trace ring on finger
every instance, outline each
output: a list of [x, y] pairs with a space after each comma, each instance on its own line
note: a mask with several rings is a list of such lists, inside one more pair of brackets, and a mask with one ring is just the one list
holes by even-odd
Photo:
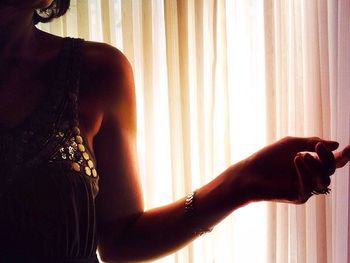
[[325, 195], [330, 194], [331, 190], [329, 187], [324, 187], [326, 188], [316, 189], [312, 190], [311, 193], [312, 195], [316, 195], [325, 194]]

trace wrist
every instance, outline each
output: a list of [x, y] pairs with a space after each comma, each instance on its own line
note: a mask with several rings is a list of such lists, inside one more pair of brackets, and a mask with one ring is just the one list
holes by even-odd
[[[184, 208], [185, 208], [185, 213], [188, 217], [192, 218], [197, 216], [196, 205], [196, 191], [193, 191], [186, 196]], [[214, 227], [197, 227], [194, 231], [193, 233], [197, 236], [201, 236], [212, 231]]]
[[276, 199], [275, 189], [281, 188], [278, 185], [274, 184], [274, 180], [268, 176], [263, 176], [270, 173], [267, 172], [265, 167], [257, 162], [255, 155], [253, 155], [242, 161], [242, 166], [241, 170], [243, 171], [238, 177], [237, 181], [240, 188], [245, 192], [244, 196], [245, 202], [271, 201], [275, 201]]
[[251, 163], [249, 158], [247, 158], [230, 167], [227, 171], [226, 170], [229, 183], [229, 187], [228, 189], [229, 193], [228, 195], [231, 200], [233, 207], [238, 207], [246, 205], [253, 201], [257, 201], [258, 197], [256, 192], [254, 188], [256, 187], [256, 183], [252, 174], [250, 170]]
[[[201, 188], [195, 191], [195, 214], [190, 221], [193, 222], [194, 229], [210, 229], [214, 226], [226, 216], [235, 210], [255, 200], [252, 193], [250, 179], [246, 177], [248, 165], [247, 161], [245, 160], [231, 166], [209, 183]], [[191, 203], [186, 205], [190, 207]], [[186, 197], [190, 199], [190, 196]]]

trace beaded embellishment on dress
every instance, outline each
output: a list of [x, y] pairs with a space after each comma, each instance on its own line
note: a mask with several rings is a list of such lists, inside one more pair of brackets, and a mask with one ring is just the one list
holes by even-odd
[[[73, 129], [73, 133], [67, 141], [61, 146], [56, 154], [52, 157], [51, 161], [65, 161], [70, 162], [70, 166], [73, 171], [78, 172], [82, 172], [86, 175], [90, 177], [96, 178], [98, 177], [94, 162], [91, 158], [89, 153], [87, 151], [87, 147], [82, 136], [81, 135], [80, 128], [76, 127]], [[58, 134], [59, 137], [64, 136], [64, 133], [60, 132]]]

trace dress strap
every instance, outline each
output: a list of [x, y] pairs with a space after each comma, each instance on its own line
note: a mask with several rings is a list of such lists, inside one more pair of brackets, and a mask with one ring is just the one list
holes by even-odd
[[[69, 126], [79, 126], [78, 105], [79, 91], [81, 75], [82, 63], [83, 54], [82, 53], [82, 49], [84, 41], [83, 39], [75, 38], [66, 38], [65, 41], [67, 41], [66, 46], [69, 51], [64, 53], [68, 55], [63, 59], [65, 60], [66, 70], [65, 78], [60, 89], [66, 88], [64, 91], [68, 99], [67, 103], [69, 116], [59, 116], [70, 120]], [[58, 123], [59, 119], [55, 122]]]
[[68, 86], [69, 90], [69, 99], [70, 99], [73, 106], [74, 118], [73, 122], [74, 121], [73, 125], [76, 126], [80, 125], [79, 124], [78, 111], [78, 106], [79, 90], [81, 77], [82, 65], [82, 59], [83, 55], [82, 52], [82, 48], [84, 40], [80, 39], [75, 39], [71, 38], [72, 44], [72, 49], [71, 70], [71, 76], [70, 81], [71, 81]]

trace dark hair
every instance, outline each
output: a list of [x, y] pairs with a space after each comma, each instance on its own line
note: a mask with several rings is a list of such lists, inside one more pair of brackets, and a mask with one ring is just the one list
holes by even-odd
[[62, 16], [66, 13], [69, 8], [70, 4], [70, 0], [54, 0], [52, 4], [48, 7], [44, 9], [38, 10], [35, 11], [33, 17], [33, 23], [36, 24], [40, 22], [45, 23], [50, 21], [55, 18]]

